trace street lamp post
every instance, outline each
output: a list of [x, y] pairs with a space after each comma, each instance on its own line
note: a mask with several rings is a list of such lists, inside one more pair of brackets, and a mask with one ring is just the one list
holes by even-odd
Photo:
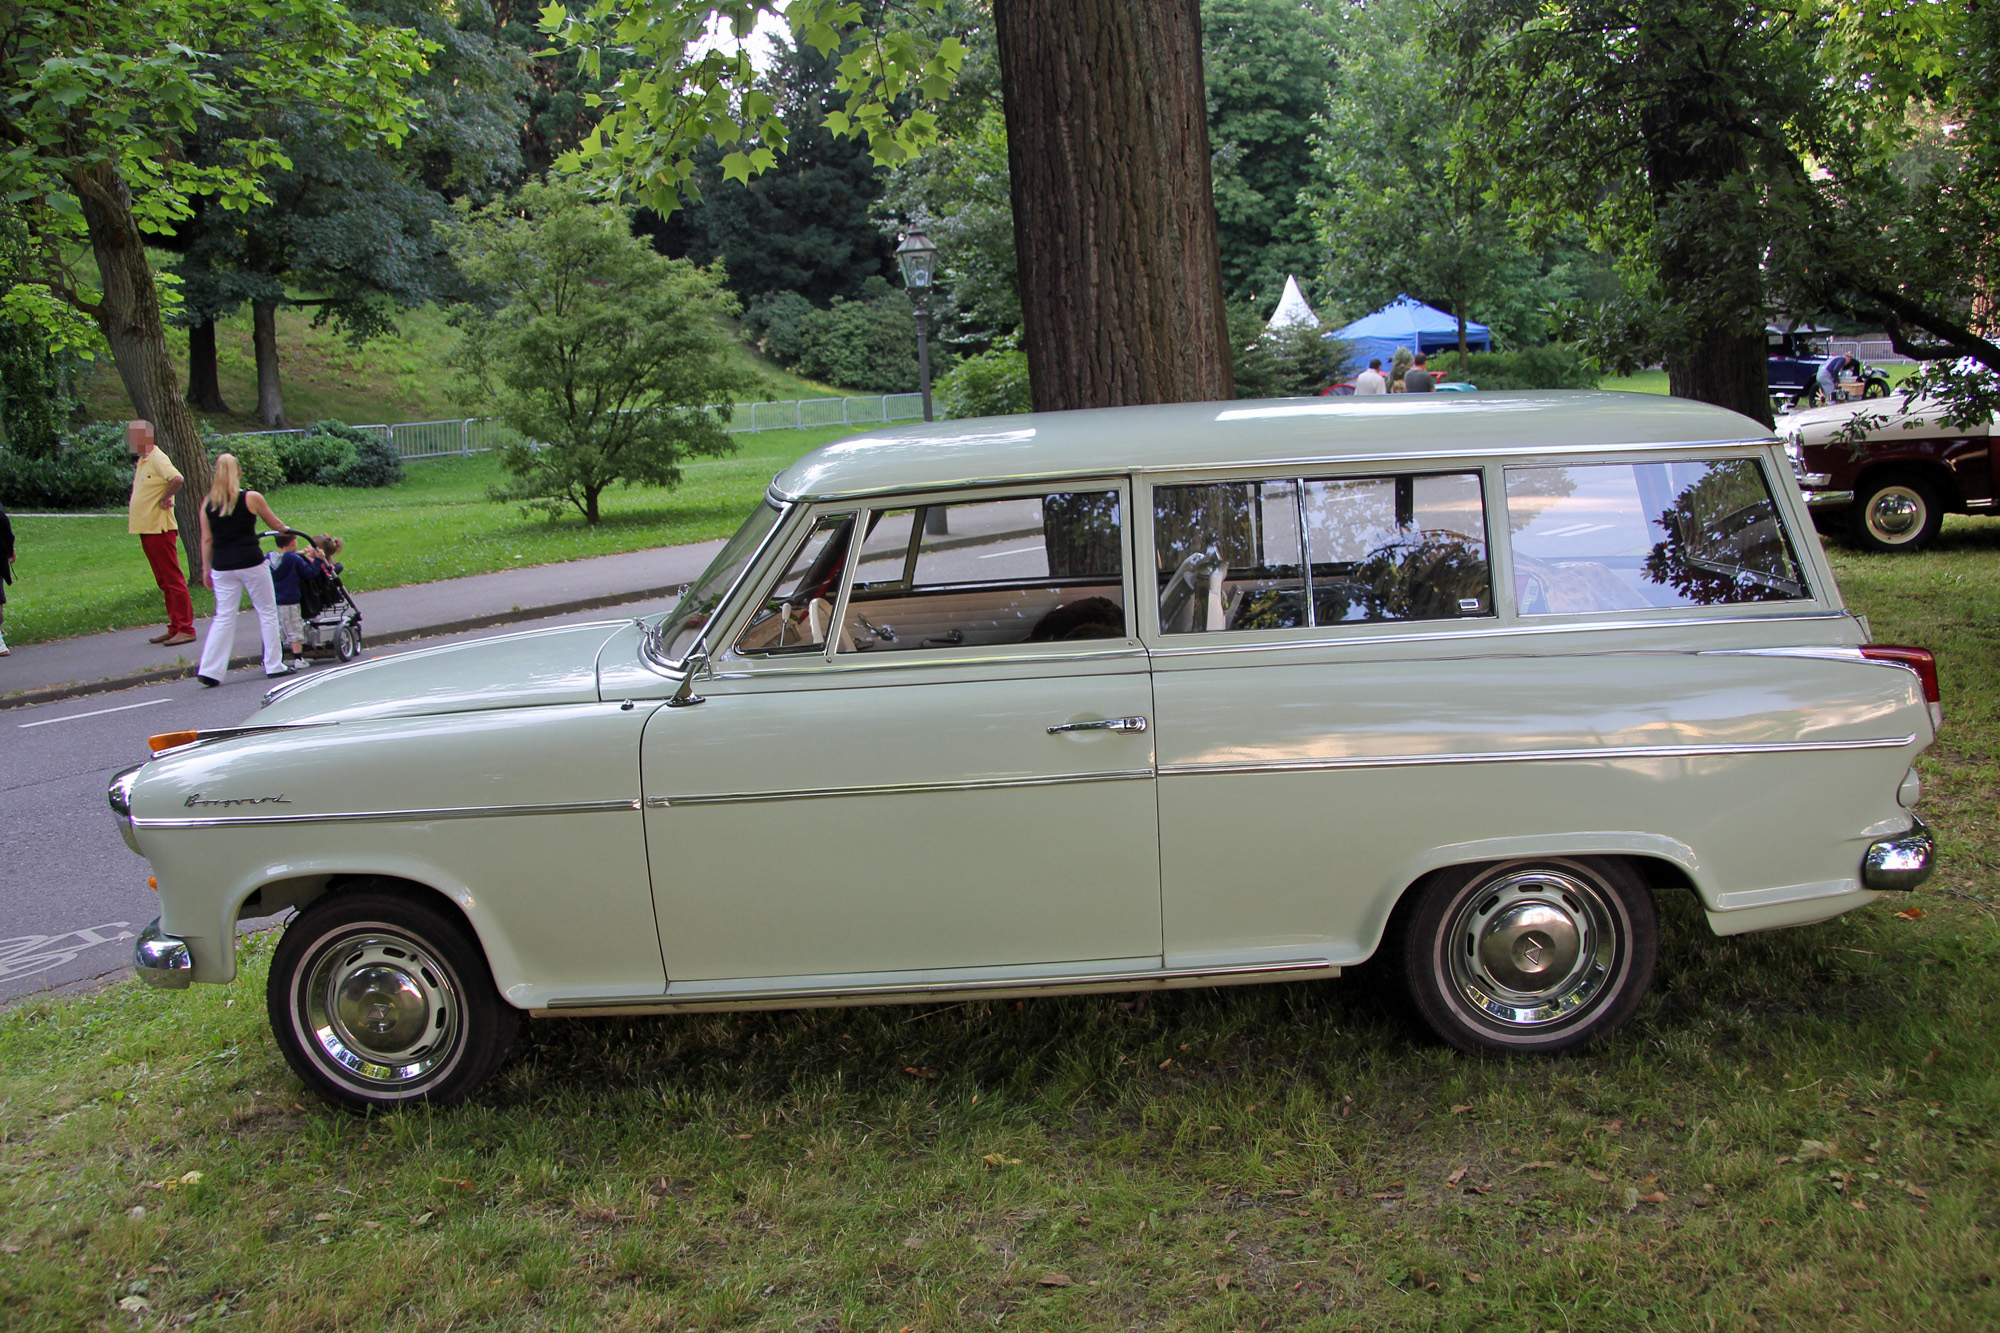
[[917, 326], [920, 383], [924, 421], [933, 421], [933, 412], [928, 354], [928, 301], [933, 279], [937, 248], [919, 229], [913, 227], [903, 238], [895, 252], [913, 302]]

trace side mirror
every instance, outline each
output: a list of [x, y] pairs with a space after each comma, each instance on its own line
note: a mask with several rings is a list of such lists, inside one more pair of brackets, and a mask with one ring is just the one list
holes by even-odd
[[694, 683], [698, 675], [711, 673], [709, 654], [705, 643], [699, 641], [689, 652], [684, 660], [684, 676], [674, 693], [667, 701], [667, 707], [687, 707], [705, 702], [704, 698], [694, 692]]

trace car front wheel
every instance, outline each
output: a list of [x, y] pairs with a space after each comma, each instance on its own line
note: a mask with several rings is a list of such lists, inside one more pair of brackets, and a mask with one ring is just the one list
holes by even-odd
[[1653, 976], [1658, 940], [1657, 913], [1650, 892], [1622, 862], [1544, 858], [1439, 871], [1425, 886], [1402, 940], [1404, 973], [1418, 1011], [1442, 1039], [1461, 1050], [1546, 1054], [1578, 1049], [1617, 1028], [1634, 1012]]
[[1940, 530], [1944, 513], [1932, 486], [1921, 479], [1906, 475], [1892, 475], [1870, 479], [1858, 490], [1851, 512], [1850, 532], [1858, 544], [1867, 549], [1886, 552], [1918, 550], [1932, 542]]
[[520, 1013], [499, 996], [481, 949], [460, 924], [425, 903], [391, 893], [365, 890], [332, 894], [312, 903], [289, 925], [274, 955], [266, 993], [270, 1019], [278, 1044], [295, 1072], [321, 1097], [352, 1110], [385, 1109], [419, 1101], [445, 1105], [462, 1099], [486, 1081], [500, 1066], [519, 1027]]

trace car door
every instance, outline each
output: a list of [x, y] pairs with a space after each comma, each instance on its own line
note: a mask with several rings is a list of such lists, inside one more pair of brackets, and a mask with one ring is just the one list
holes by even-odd
[[847, 984], [969, 981], [997, 973], [1053, 975], [1157, 969], [1161, 946], [1150, 683], [1145, 654], [1122, 614], [1130, 599], [1125, 486], [1103, 482], [1084, 490], [821, 507], [798, 524], [711, 643], [715, 672], [700, 683], [701, 705], [659, 710], [646, 730], [641, 759], [654, 892], [671, 993]]

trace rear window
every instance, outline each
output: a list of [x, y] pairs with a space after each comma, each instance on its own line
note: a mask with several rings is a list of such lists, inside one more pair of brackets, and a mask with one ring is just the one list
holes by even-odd
[[1507, 468], [1506, 487], [1517, 608], [1524, 617], [1810, 599], [1811, 593], [1763, 471], [1754, 459]]

